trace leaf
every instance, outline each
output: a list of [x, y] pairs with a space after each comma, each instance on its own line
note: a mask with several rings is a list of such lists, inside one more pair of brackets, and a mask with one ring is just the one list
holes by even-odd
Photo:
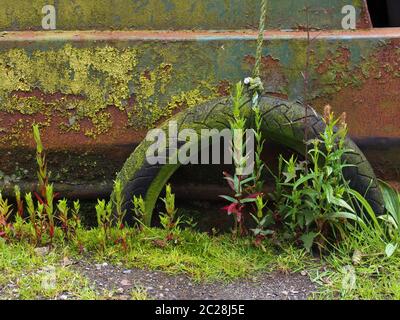
[[305, 176], [304, 176], [297, 180], [293, 187], [293, 189], [295, 189], [302, 184], [307, 181], [314, 178], [314, 174], [310, 173], [312, 174], [309, 174]]
[[304, 248], [308, 251], [310, 251], [314, 242], [314, 240], [318, 234], [314, 232], [310, 232], [302, 235], [300, 239], [302, 240]]
[[224, 177], [228, 183], [229, 187], [233, 190], [235, 190], [234, 182], [232, 177], [228, 174], [230, 173], [224, 172], [223, 173]]
[[271, 235], [275, 233], [274, 232], [273, 230], [266, 229], [268, 230], [263, 230], [259, 233], [265, 236]]
[[240, 190], [239, 189], [240, 184], [239, 179], [237, 175], [235, 175], [233, 179], [234, 187], [235, 192], [236, 190]]
[[336, 212], [331, 215], [332, 218], [342, 218], [352, 220], [359, 222], [363, 222], [361, 218], [356, 215], [352, 213], [346, 212]]
[[364, 209], [368, 214], [373, 222], [376, 229], [379, 233], [380, 234], [384, 234], [384, 232], [381, 227], [379, 223], [376, 215], [372, 208], [366, 199], [358, 192], [350, 188], [349, 193], [352, 195], [358, 200]]
[[244, 198], [246, 199], [242, 199], [240, 202], [244, 204], [245, 203], [247, 203], [256, 202], [256, 198]]
[[387, 215], [380, 216], [377, 218], [387, 223], [388, 224], [392, 225], [393, 228], [398, 229], [399, 227], [395, 220], [394, 219], [391, 215], [387, 214]]
[[342, 199], [334, 197], [332, 197], [331, 202], [332, 203], [336, 205], [344, 208], [348, 210], [353, 213], [355, 212], [353, 208], [345, 201]]
[[238, 200], [232, 197], [224, 195], [220, 195], [220, 197], [230, 202], [234, 203], [238, 203]]
[[253, 105], [256, 105], [258, 102], [258, 94], [256, 91], [253, 96], [252, 101]]
[[223, 210], [227, 211], [228, 215], [232, 214], [233, 213], [237, 215], [241, 215], [241, 211], [243, 207], [244, 206], [241, 206], [237, 203], [231, 203], [231, 204], [222, 208], [222, 210]]
[[247, 178], [241, 181], [241, 185], [243, 185], [249, 183], [249, 182], [254, 180], [254, 177], [250, 177], [248, 178]]
[[385, 207], [386, 209], [390, 214], [396, 222], [398, 226], [400, 222], [400, 195], [388, 184], [382, 181], [378, 181], [380, 182], [380, 186], [384, 200]]
[[254, 229], [250, 229], [256, 237], [258, 235], [261, 234], [262, 230], [261, 228], [256, 228]]
[[390, 243], [386, 245], [385, 252], [387, 256], [387, 257], [391, 257], [394, 253], [396, 250], [398, 246], [398, 244], [394, 245], [391, 243]]
[[74, 264], [74, 262], [70, 260], [66, 255], [63, 259], [62, 266], [65, 267], [69, 266]]
[[296, 178], [296, 173], [294, 172], [283, 172], [283, 174], [286, 178], [284, 182], [285, 183], [287, 183]]
[[322, 189], [325, 191], [328, 203], [333, 203], [334, 198], [333, 194], [333, 190], [332, 186], [328, 185], [322, 185]]

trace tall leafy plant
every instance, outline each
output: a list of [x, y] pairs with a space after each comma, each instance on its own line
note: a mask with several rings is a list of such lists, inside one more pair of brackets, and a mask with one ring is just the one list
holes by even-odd
[[347, 133], [347, 127], [344, 113], [339, 119], [335, 119], [330, 107], [326, 105], [324, 115], [325, 129], [319, 137], [307, 142], [310, 146], [308, 152], [309, 160], [308, 171], [304, 162], [300, 162], [293, 156], [288, 160], [283, 160], [285, 167], [282, 177], [278, 184], [281, 194], [278, 207], [285, 223], [297, 238], [303, 243], [304, 247], [310, 250], [313, 244], [317, 244], [320, 249], [324, 248], [330, 235], [337, 240], [345, 238], [347, 233], [346, 225], [349, 220], [360, 221], [352, 204], [352, 192], [343, 176], [343, 169], [348, 166], [342, 159], [345, 153], [351, 151], [345, 148], [345, 140]]
[[245, 224], [245, 217], [248, 212], [247, 203], [255, 202], [258, 194], [253, 192], [255, 187], [257, 174], [253, 174], [248, 177], [240, 174], [242, 169], [247, 163], [247, 156], [242, 154], [246, 151], [245, 141], [246, 123], [246, 118], [242, 111], [243, 106], [249, 101], [244, 92], [245, 87], [242, 82], [237, 82], [232, 99], [233, 116], [233, 120], [230, 121], [230, 126], [233, 138], [232, 145], [233, 160], [235, 168], [235, 171], [233, 175], [224, 172], [224, 177], [232, 191], [233, 195], [222, 195], [221, 197], [228, 201], [230, 204], [222, 208], [228, 215], [232, 215], [233, 219], [233, 227], [232, 231], [235, 236], [239, 235], [243, 235], [246, 233]]
[[32, 126], [33, 130], [33, 135], [36, 145], [36, 160], [38, 168], [37, 174], [38, 180], [38, 192], [34, 192], [35, 195], [38, 201], [38, 210], [34, 210], [34, 204], [31, 209], [30, 218], [33, 218], [32, 212], [36, 212], [40, 217], [31, 221], [37, 230], [38, 227], [35, 220], [40, 220], [42, 230], [35, 233], [38, 235], [43, 233], [43, 231], [47, 231], [51, 244], [53, 240], [55, 231], [55, 217], [54, 202], [57, 195], [54, 191], [53, 184], [49, 183], [50, 174], [47, 169], [47, 165], [46, 154], [42, 143], [39, 126], [35, 124]]
[[178, 210], [175, 205], [175, 194], [172, 193], [172, 189], [170, 184], [167, 184], [165, 190], [165, 198], [160, 199], [164, 202], [165, 208], [165, 212], [160, 213], [160, 222], [163, 227], [167, 232], [166, 241], [176, 240], [176, 235], [179, 230], [179, 226], [181, 223], [181, 218], [175, 216]]
[[122, 191], [122, 184], [120, 180], [116, 180], [114, 183], [113, 193], [115, 196], [113, 201], [116, 213], [117, 223], [118, 228], [123, 229], [124, 227], [124, 219], [126, 214], [126, 210], [122, 209], [122, 206], [124, 201], [124, 197]]
[[0, 194], [0, 238], [9, 238], [12, 227], [11, 223], [9, 221], [12, 211], [12, 205], [9, 204], [7, 199], [4, 199], [1, 193]]

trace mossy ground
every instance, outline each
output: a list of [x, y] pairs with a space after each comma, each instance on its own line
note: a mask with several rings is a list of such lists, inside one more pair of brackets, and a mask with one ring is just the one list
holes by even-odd
[[[400, 259], [398, 255], [390, 258], [374, 255], [382, 249], [378, 243], [366, 244], [357, 240], [344, 244], [328, 256], [318, 259], [291, 244], [267, 242], [265, 252], [253, 246], [251, 238], [234, 239], [229, 235], [213, 236], [195, 231], [184, 230], [179, 233], [179, 244], [169, 244], [164, 247], [156, 246], [154, 240], [165, 238], [165, 231], [152, 228], [139, 233], [133, 229], [129, 231], [127, 252], [116, 244], [111, 244], [104, 250], [99, 247], [97, 239], [99, 231], [95, 229], [80, 232], [79, 237], [85, 249], [84, 253], [79, 253], [77, 248], [73, 245], [57, 241], [47, 254], [41, 255], [29, 243], [6, 243], [0, 240], [0, 298], [37, 299], [59, 299], [66, 291], [71, 299], [106, 299], [113, 298], [113, 292], [96, 288], [93, 282], [72, 265], [74, 261], [86, 261], [93, 264], [106, 262], [111, 265], [118, 265], [124, 268], [136, 268], [164, 272], [170, 275], [186, 275], [196, 283], [211, 283], [219, 280], [227, 284], [237, 279], [245, 279], [261, 273], [283, 273], [288, 274], [300, 272], [309, 276], [310, 280], [316, 284], [317, 290], [308, 297], [312, 299], [400, 299]], [[56, 285], [47, 289], [43, 284], [49, 267], [53, 268], [56, 276]], [[357, 265], [352, 265], [352, 254], [355, 248], [371, 256], [364, 259]], [[139, 287], [134, 287], [129, 298], [136, 299], [147, 299], [146, 292]], [[354, 285], [349, 277], [349, 270], [354, 273]]]

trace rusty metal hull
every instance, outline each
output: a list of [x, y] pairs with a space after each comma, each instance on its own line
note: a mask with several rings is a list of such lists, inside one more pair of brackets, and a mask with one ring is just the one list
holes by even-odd
[[[0, 184], [34, 181], [35, 177], [33, 143], [30, 132], [31, 123], [36, 122], [42, 124], [43, 140], [49, 152], [49, 166], [53, 173], [52, 179], [67, 192], [74, 193], [84, 185], [92, 185], [91, 194], [107, 189], [126, 158], [145, 135], [148, 130], [180, 110], [217, 97], [229, 94], [231, 84], [249, 75], [253, 66], [257, 33], [251, 30], [229, 31], [84, 31], [42, 32], [22, 31], [3, 34], [0, 38]], [[378, 176], [386, 180], [400, 181], [400, 28], [356, 31], [320, 31], [311, 33], [311, 79], [310, 96], [311, 104], [320, 111], [326, 103], [331, 104], [337, 113], [346, 111], [351, 135], [360, 145], [375, 168]], [[267, 94], [277, 95], [292, 100], [301, 100], [303, 93], [302, 73], [306, 62], [307, 34], [303, 32], [267, 31], [265, 35], [265, 42], [262, 74]]]
[[[44, 5], [54, 5], [58, 13], [57, 18], [57, 30], [64, 30], [206, 30], [258, 29], [260, 0], [145, 0], [16, 0], [2, 0], [0, 7], [0, 30], [41, 30], [41, 10]], [[266, 28], [271, 29], [298, 29], [304, 27], [306, 23], [305, 5], [310, 7], [309, 13], [313, 28], [320, 29], [337, 29], [341, 28], [342, 13], [341, 8], [346, 5], [353, 5], [357, 13], [357, 28], [371, 27], [367, 8], [364, 0], [308, 0], [307, 2], [298, 0], [271, 0], [268, 4], [268, 18]]]

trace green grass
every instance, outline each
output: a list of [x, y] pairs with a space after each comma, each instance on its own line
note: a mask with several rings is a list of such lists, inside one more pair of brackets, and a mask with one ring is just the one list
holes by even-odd
[[[341, 244], [335, 251], [325, 258], [327, 268], [326, 272], [318, 277], [316, 272], [313, 274], [315, 278], [321, 285], [319, 292], [312, 298], [319, 299], [343, 299], [347, 300], [362, 299], [371, 299], [375, 300], [388, 299], [392, 299], [396, 300], [400, 299], [400, 256], [397, 251], [393, 256], [389, 257], [385, 256], [385, 243], [381, 240], [377, 234], [369, 234], [365, 231], [355, 231], [351, 238]], [[361, 259], [358, 263], [354, 261], [353, 257], [356, 250], [362, 255]]]
[[126, 253], [118, 246], [109, 246], [103, 251], [98, 249], [96, 241], [97, 230], [86, 231], [81, 236], [89, 251], [94, 253], [92, 258], [99, 261], [110, 261], [114, 263], [122, 262], [126, 267], [159, 270], [172, 274], [186, 273], [196, 281], [205, 281], [220, 280], [227, 281], [248, 276], [260, 271], [271, 271], [278, 268], [282, 270], [304, 269], [306, 264], [311, 262], [305, 255], [304, 250], [294, 249], [289, 246], [285, 249], [270, 247], [264, 252], [254, 246], [251, 238], [246, 238], [233, 240], [230, 235], [224, 235], [211, 237], [205, 233], [201, 233], [189, 230], [184, 230], [179, 233], [179, 244], [170, 243], [162, 248], [154, 244], [154, 242], [165, 238], [166, 234], [164, 230], [146, 228], [142, 233], [132, 232], [128, 238], [128, 249]]
[[[84, 231], [80, 231], [79, 237], [85, 248], [85, 253], [81, 255], [76, 247], [56, 241], [54, 248], [45, 256], [41, 256], [35, 253], [33, 246], [27, 243], [21, 242], [10, 243], [0, 242], [0, 299], [8, 298], [31, 299], [51, 299], [58, 298], [65, 292], [69, 292], [69, 297], [77, 299], [103, 299], [108, 295], [103, 292], [98, 293], [88, 280], [72, 267], [64, 267], [62, 262], [65, 256], [74, 261], [85, 259], [94, 262], [107, 262], [113, 264], [121, 264], [126, 268], [138, 268], [163, 271], [170, 274], [187, 274], [195, 281], [211, 281], [215, 280], [228, 281], [251, 276], [258, 272], [301, 270], [312, 264], [312, 259], [306, 256], [303, 250], [293, 248], [289, 246], [284, 249], [268, 247], [266, 253], [254, 247], [250, 238], [233, 240], [230, 235], [211, 237], [204, 233], [187, 230], [179, 232], [179, 244], [169, 244], [164, 247], [155, 246], [154, 241], [164, 239], [166, 235], [165, 231], [158, 229], [145, 229], [141, 234], [131, 229], [128, 239], [128, 249], [126, 253], [119, 244], [109, 244], [104, 251], [98, 246], [98, 229]], [[55, 286], [47, 288], [42, 284], [48, 278], [48, 268], [53, 268], [56, 279]], [[145, 291], [139, 287], [131, 291], [131, 299], [143, 299], [147, 298]], [[15, 284], [10, 289], [9, 284]], [[117, 229], [112, 231], [117, 234]]]
[[148, 297], [147, 292], [145, 288], [139, 286], [137, 287], [133, 288], [130, 294], [131, 296], [131, 300], [150, 300], [149, 295]]
[[[62, 262], [65, 255], [74, 261], [80, 259], [117, 264], [122, 264], [124, 268], [140, 268], [163, 271], [172, 274], [186, 274], [196, 281], [229, 281], [240, 278], [250, 277], [259, 272], [268, 272], [277, 271], [286, 273], [306, 271], [320, 289], [309, 298], [314, 299], [400, 299], [400, 255], [396, 252], [390, 259], [384, 255], [385, 245], [378, 236], [355, 230], [351, 238], [345, 241], [330, 254], [322, 259], [315, 259], [304, 250], [290, 245], [274, 246], [267, 241], [266, 252], [254, 247], [250, 238], [234, 239], [229, 235], [216, 236], [212, 237], [206, 234], [188, 230], [181, 231], [179, 235], [180, 242], [160, 247], [154, 244], [155, 240], [164, 239], [165, 231], [158, 229], [145, 229], [141, 234], [131, 229], [128, 239], [128, 249], [125, 253], [119, 244], [109, 244], [105, 250], [100, 249], [97, 241], [98, 229], [79, 232], [79, 237], [87, 251], [82, 257], [74, 246], [57, 242], [52, 250], [45, 256], [37, 255], [32, 246], [26, 243], [8, 243], [0, 242], [0, 299], [10, 298], [29, 299], [56, 299], [66, 291], [73, 299], [107, 299], [107, 293], [97, 291], [89, 281], [72, 267], [63, 267]], [[57, 280], [54, 287], [46, 288], [43, 284], [49, 267], [53, 269]], [[131, 290], [131, 299], [137, 300], [148, 299], [146, 291], [139, 286]], [[362, 252], [363, 256], [359, 264], [353, 265], [352, 257], [355, 250]]]
[[[90, 287], [88, 280], [76, 272], [67, 267], [62, 267], [63, 250], [55, 249], [51, 251], [46, 256], [41, 256], [35, 253], [34, 249], [31, 245], [24, 243], [6, 244], [0, 240], [0, 299], [14, 298], [25, 299], [52, 299], [57, 298], [65, 292], [69, 292], [71, 297], [78, 299], [92, 299], [96, 298], [97, 294], [94, 289]], [[11, 287], [7, 285], [14, 285]]]

